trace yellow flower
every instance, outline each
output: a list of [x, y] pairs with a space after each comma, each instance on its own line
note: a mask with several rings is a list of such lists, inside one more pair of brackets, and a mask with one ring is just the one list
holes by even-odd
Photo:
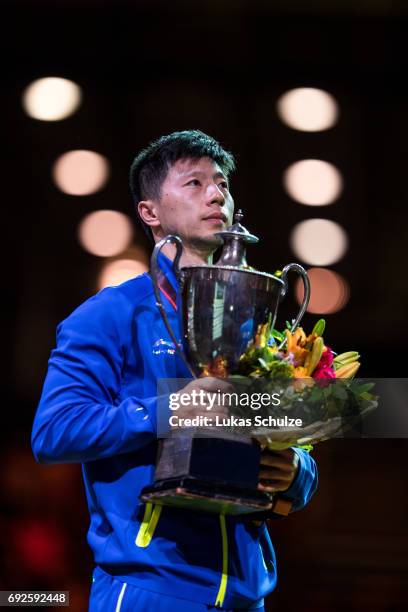
[[307, 370], [305, 367], [299, 366], [294, 368], [294, 377], [297, 378], [308, 378]]
[[302, 328], [297, 328], [295, 332], [293, 333], [286, 329], [287, 347], [287, 352], [293, 354], [296, 366], [303, 366], [306, 358], [309, 352], [304, 346], [306, 342], [306, 337], [304, 332]]
[[295, 380], [293, 382], [293, 387], [296, 392], [300, 392], [306, 387], [310, 387], [314, 385], [314, 379], [307, 374], [307, 369], [303, 367], [299, 366], [299, 367], [295, 368], [294, 373]]

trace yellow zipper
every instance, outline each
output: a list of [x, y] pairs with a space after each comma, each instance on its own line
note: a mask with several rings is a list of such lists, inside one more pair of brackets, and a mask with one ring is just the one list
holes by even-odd
[[[151, 502], [147, 502], [146, 505], [143, 519], [136, 538], [135, 543], [138, 547], [147, 547], [150, 543], [155, 531], [162, 509], [162, 505], [155, 505]], [[228, 539], [226, 523], [226, 519], [224, 514], [219, 515], [221, 533], [222, 547], [222, 571], [220, 584], [215, 603], [215, 606], [222, 606], [225, 598], [228, 578]]]
[[219, 589], [215, 603], [215, 606], [222, 606], [225, 598], [228, 578], [228, 538], [226, 524], [226, 519], [224, 513], [219, 515], [220, 522], [222, 545], [222, 572], [220, 585]]
[[135, 543], [138, 547], [147, 547], [150, 543], [155, 531], [162, 509], [162, 505], [155, 505], [151, 502], [147, 502], [146, 505], [143, 520], [140, 527], [136, 538]]

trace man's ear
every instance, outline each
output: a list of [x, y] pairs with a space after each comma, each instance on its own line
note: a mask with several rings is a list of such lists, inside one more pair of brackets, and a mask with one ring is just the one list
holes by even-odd
[[137, 206], [137, 210], [140, 217], [146, 225], [152, 227], [156, 227], [160, 226], [160, 221], [158, 215], [158, 207], [156, 203], [152, 200], [145, 200], [139, 202]]

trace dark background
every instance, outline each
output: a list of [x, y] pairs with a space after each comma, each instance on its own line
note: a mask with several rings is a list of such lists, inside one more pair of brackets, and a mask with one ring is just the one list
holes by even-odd
[[[342, 311], [327, 317], [327, 337], [338, 352], [358, 348], [363, 357], [362, 376], [405, 377], [407, 297], [408, 101], [405, 3], [394, 1], [307, 3], [252, 0], [189, 2], [66, 2], [3, 2], [1, 36], [3, 66], [1, 76], [5, 137], [2, 148], [3, 260], [3, 296], [1, 302], [4, 365], [2, 441], [0, 589], [46, 588], [71, 590], [72, 610], [86, 610], [92, 563], [86, 543], [87, 516], [79, 466], [36, 466], [29, 447], [30, 430], [57, 324], [94, 292], [102, 260], [85, 252], [76, 241], [76, 226], [86, 213], [105, 207], [132, 214], [127, 172], [134, 155], [152, 139], [173, 130], [197, 128], [210, 133], [238, 156], [238, 171], [231, 181], [235, 202], [245, 210], [245, 225], [262, 240], [249, 254], [249, 263], [270, 273], [294, 259], [287, 240], [293, 225], [314, 215], [338, 221], [349, 234], [350, 246], [343, 260], [331, 267], [346, 278], [351, 288], [350, 301]], [[402, 611], [408, 607], [408, 490], [406, 478], [406, 440], [347, 440], [324, 442], [313, 451], [320, 470], [320, 488], [308, 507], [303, 512], [269, 525], [278, 556], [279, 585], [268, 600], [269, 610], [314, 612], [335, 610]], [[299, 205], [287, 196], [282, 185], [282, 172], [291, 162], [310, 157], [332, 161], [342, 172], [346, 188], [334, 204], [320, 209]], [[303, 133], [284, 126], [276, 115], [275, 102], [288, 89], [301, 86], [320, 87], [332, 93], [340, 104], [340, 120], [334, 128], [320, 133]], [[77, 148], [96, 150], [109, 158], [112, 172], [105, 189], [93, 195], [79, 198], [60, 193], [51, 180], [51, 166], [59, 154]], [[74, 80], [83, 89], [83, 103], [75, 114], [60, 122], [39, 122], [24, 115], [20, 95], [32, 80], [45, 76], [59, 76]], [[292, 297], [281, 317], [290, 316], [296, 306]], [[147, 245], [141, 232], [135, 227], [135, 243]], [[306, 329], [317, 317], [305, 316]]]

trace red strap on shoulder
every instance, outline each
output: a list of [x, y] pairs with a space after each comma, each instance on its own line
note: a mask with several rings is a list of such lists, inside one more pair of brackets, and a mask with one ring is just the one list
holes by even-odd
[[177, 295], [175, 290], [163, 272], [160, 269], [158, 276], [158, 286], [163, 295], [166, 297], [176, 312], [177, 310]]

